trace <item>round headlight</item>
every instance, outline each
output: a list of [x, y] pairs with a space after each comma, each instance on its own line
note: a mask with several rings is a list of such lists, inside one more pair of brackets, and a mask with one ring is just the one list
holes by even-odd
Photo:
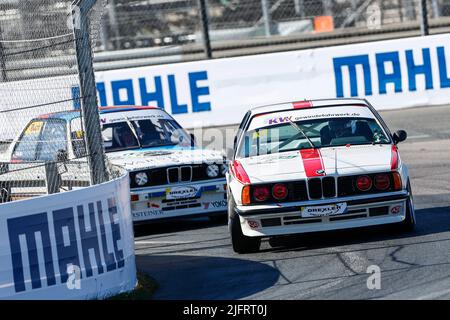
[[228, 169], [228, 165], [226, 164], [222, 164], [221, 167], [221, 174], [224, 175], [227, 173]]
[[206, 171], [207, 176], [211, 178], [215, 178], [218, 177], [219, 173], [219, 166], [215, 164], [212, 164], [207, 166]]
[[144, 172], [140, 172], [135, 175], [135, 182], [138, 186], [142, 186], [146, 184], [147, 184], [148, 180], [148, 175]]

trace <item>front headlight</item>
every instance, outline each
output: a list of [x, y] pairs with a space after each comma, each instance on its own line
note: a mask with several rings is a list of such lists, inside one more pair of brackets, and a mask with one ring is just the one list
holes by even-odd
[[227, 172], [228, 170], [228, 165], [226, 164], [222, 164], [221, 167], [221, 173], [224, 177]]
[[139, 186], [143, 186], [148, 183], [148, 175], [144, 172], [140, 172], [135, 175], [135, 183]]
[[219, 173], [219, 166], [215, 164], [212, 164], [207, 166], [206, 171], [207, 176], [211, 178], [215, 178], [218, 177]]

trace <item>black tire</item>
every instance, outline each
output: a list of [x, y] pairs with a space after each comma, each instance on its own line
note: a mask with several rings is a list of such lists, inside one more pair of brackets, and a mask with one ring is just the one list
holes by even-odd
[[211, 222], [217, 224], [223, 224], [227, 222], [227, 214], [225, 213], [223, 214], [217, 214], [211, 215], [208, 217]]
[[[261, 238], [255, 237], [251, 237], [245, 236], [242, 232], [239, 216], [236, 214], [229, 214], [229, 230], [230, 232], [232, 245], [234, 252], [241, 254], [248, 253], [258, 252], [260, 248]], [[234, 200], [229, 196], [228, 205], [229, 210], [234, 210], [235, 206]]]
[[416, 225], [416, 221], [414, 205], [413, 200], [412, 190], [410, 184], [408, 180], [407, 189], [408, 190], [410, 195], [407, 201], [406, 208], [405, 220], [403, 220], [400, 224], [399, 222], [399, 227], [400, 231], [406, 232], [410, 232], [414, 230]]

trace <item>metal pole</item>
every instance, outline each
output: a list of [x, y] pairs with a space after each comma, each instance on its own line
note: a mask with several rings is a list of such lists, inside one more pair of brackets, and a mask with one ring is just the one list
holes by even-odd
[[61, 185], [61, 177], [58, 171], [57, 163], [55, 162], [48, 162], [46, 163], [45, 164], [45, 170], [46, 182], [47, 194], [52, 194], [59, 193], [59, 192]]
[[266, 37], [271, 35], [271, 22], [270, 11], [269, 7], [268, 0], [261, 0], [261, 3], [263, 15], [264, 25]]
[[[120, 36], [120, 34], [117, 22], [116, 9], [115, 0], [109, 0], [107, 5], [108, 11], [108, 15], [110, 27], [111, 27], [114, 46], [116, 50], [121, 49]], [[111, 45], [110, 43], [109, 46]]]
[[420, 3], [421, 21], [420, 25], [421, 27], [421, 32], [422, 36], [426, 36], [429, 35], [428, 13], [426, 2], [426, 0], [421, 0]]
[[295, 11], [298, 16], [299, 14], [302, 18], [305, 17], [305, 13], [304, 0], [294, 0]]
[[[74, 30], [77, 60], [80, 86], [80, 97], [82, 117], [85, 133], [86, 146], [90, 171], [90, 176], [91, 184], [99, 184], [108, 180], [101, 131], [99, 114], [97, 100], [96, 86], [94, 73], [91, 43], [89, 32], [89, 12], [96, 2], [96, 0], [78, 0], [72, 4], [80, 9], [76, 10], [73, 6]], [[79, 25], [75, 24], [76, 19], [75, 15], [78, 10], [80, 15], [79, 20]]]
[[209, 32], [209, 22], [207, 10], [206, 1], [204, 0], [198, 0], [198, 4], [199, 6], [202, 24], [203, 43], [205, 55], [207, 59], [211, 59], [212, 57], [212, 52], [210, 39]]
[[435, 18], [437, 18], [441, 16], [442, 14], [440, 5], [438, 0], [433, 0], [432, 3], [433, 13]]
[[4, 82], [8, 81], [7, 77], [6, 64], [6, 59], [4, 55], [4, 49], [2, 39], [3, 41], [3, 32], [1, 26], [1, 22], [0, 24], [0, 59], [1, 77], [1, 81]]
[[412, 0], [402, 0], [402, 6], [403, 6], [406, 18], [406, 20], [411, 21], [416, 19], [415, 8], [414, 1]]

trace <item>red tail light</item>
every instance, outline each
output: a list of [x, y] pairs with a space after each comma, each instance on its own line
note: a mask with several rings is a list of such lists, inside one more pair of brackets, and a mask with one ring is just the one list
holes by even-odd
[[288, 190], [286, 186], [284, 184], [278, 183], [280, 184], [275, 184], [272, 188], [272, 195], [274, 199], [278, 200], [282, 200], [286, 198], [288, 194]]
[[386, 174], [379, 174], [375, 176], [374, 180], [374, 184], [377, 189], [381, 191], [388, 189], [390, 186], [390, 179], [388, 175]]
[[372, 180], [369, 176], [363, 175], [365, 176], [359, 176], [356, 181], [356, 185], [359, 190], [364, 192], [370, 190], [372, 186]]
[[261, 202], [265, 201], [268, 199], [269, 195], [269, 188], [266, 186], [255, 186], [253, 190], [253, 197], [256, 201]]

